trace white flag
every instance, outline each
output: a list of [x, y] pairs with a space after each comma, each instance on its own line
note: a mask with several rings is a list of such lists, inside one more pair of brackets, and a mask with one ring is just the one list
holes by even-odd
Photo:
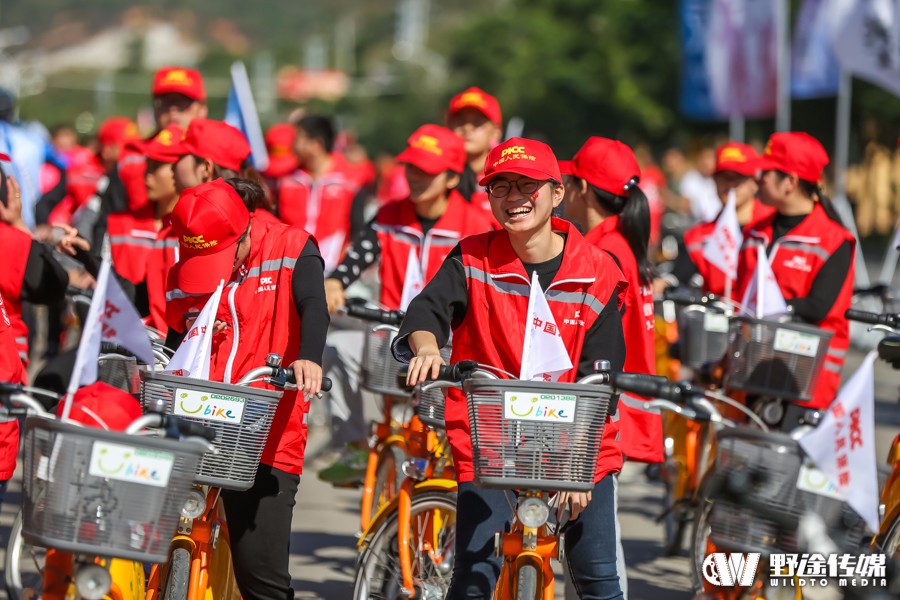
[[411, 247], [409, 252], [407, 265], [400, 305], [400, 310], [405, 312], [413, 299], [420, 293], [424, 286], [424, 278], [419, 264], [417, 252], [415, 247]]
[[767, 257], [765, 248], [761, 243], [758, 247], [758, 260], [756, 270], [745, 292], [742, 302], [743, 308], [747, 314], [753, 315], [760, 319], [769, 316], [786, 313], [788, 308]]
[[879, 529], [879, 504], [880, 492], [878, 483], [874, 428], [874, 361], [877, 355], [874, 351], [869, 353], [854, 375], [841, 389], [817, 428], [799, 440], [800, 446], [851, 507], [862, 517], [874, 533]]
[[896, 95], [900, 95], [900, 0], [858, 0], [851, 10], [846, 11], [843, 26], [839, 28], [834, 39], [834, 50], [843, 69], [859, 77], [870, 81], [890, 91]]
[[703, 255], [706, 260], [724, 273], [727, 278], [733, 281], [737, 278], [738, 260], [739, 252], [743, 239], [737, 216], [736, 207], [735, 192], [733, 188], [729, 191], [727, 201], [723, 210], [719, 216], [712, 233], [704, 242]]
[[221, 280], [219, 285], [208, 301], [196, 319], [168, 364], [166, 372], [181, 376], [208, 380], [212, 345], [216, 316], [225, 282]]
[[525, 329], [520, 375], [520, 380], [557, 381], [562, 374], [574, 368], [540, 284], [536, 271], [532, 279]]
[[[111, 264], [107, 261], [102, 261], [91, 303], [84, 325], [68, 389], [69, 398], [80, 386], [92, 384], [97, 380], [97, 364], [102, 341], [122, 346], [142, 361], [150, 365], [154, 365], [154, 356], [149, 336], [137, 311], [121, 288], [115, 277], [111, 276]], [[68, 417], [70, 402], [66, 402], [62, 418]]]

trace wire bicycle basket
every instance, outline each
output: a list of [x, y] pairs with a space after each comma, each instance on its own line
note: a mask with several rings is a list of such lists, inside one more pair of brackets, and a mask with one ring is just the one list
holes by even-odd
[[689, 305], [680, 311], [678, 319], [680, 358], [681, 362], [692, 369], [699, 369], [708, 363], [720, 361], [725, 354], [729, 339], [729, 327], [728, 314], [723, 306]]
[[794, 401], [808, 401], [812, 399], [833, 333], [813, 326], [787, 322], [783, 323], [742, 316], [731, 319], [727, 359], [729, 363], [725, 383], [727, 388]]
[[509, 489], [516, 488], [551, 490], [584, 491], [592, 489], [602, 435], [613, 392], [608, 387], [565, 383], [548, 383], [512, 380], [467, 379], [462, 385], [467, 398], [476, 483], [484, 487]]
[[218, 454], [208, 453], [203, 456], [195, 482], [225, 489], [248, 490], [253, 484], [282, 392], [150, 372], [142, 372], [141, 402], [145, 410], [158, 410], [197, 422], [216, 430], [216, 438], [213, 444], [218, 449]]
[[100, 354], [97, 365], [97, 380], [136, 396], [140, 390], [140, 368], [135, 357], [113, 354]]
[[40, 417], [28, 417], [24, 429], [23, 537], [30, 544], [65, 551], [154, 563], [167, 561], [169, 546], [204, 449], [201, 445], [189, 442], [134, 435], [91, 428]]

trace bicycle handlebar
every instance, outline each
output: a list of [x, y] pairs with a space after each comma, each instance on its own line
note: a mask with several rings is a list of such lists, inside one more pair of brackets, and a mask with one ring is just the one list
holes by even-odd
[[[282, 367], [279, 365], [272, 364], [266, 366], [254, 368], [238, 381], [236, 385], [247, 385], [260, 378], [265, 378], [266, 382], [283, 390], [288, 385], [296, 385], [296, 380], [294, 372], [290, 367]], [[327, 377], [322, 377], [321, 391], [326, 392], [331, 390], [333, 383], [331, 379]]]
[[882, 314], [852, 309], [848, 309], [845, 313], [845, 319], [873, 325], [882, 325], [893, 328], [900, 327], [900, 314], [894, 314], [888, 313]]
[[394, 310], [385, 310], [378, 308], [366, 306], [364, 302], [360, 299], [349, 299], [345, 308], [348, 316], [367, 321], [376, 322], [388, 325], [399, 326], [405, 315], [404, 311]]

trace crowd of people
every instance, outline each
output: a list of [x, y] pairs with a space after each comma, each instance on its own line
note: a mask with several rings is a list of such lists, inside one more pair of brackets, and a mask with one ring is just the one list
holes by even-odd
[[[307, 444], [307, 413], [325, 375], [335, 381], [329, 402], [338, 425], [333, 439], [348, 450], [320, 476], [333, 483], [351, 483], [361, 476], [367, 447], [360, 374], [363, 330], [340, 316], [352, 286], [374, 270], [378, 289], [373, 300], [387, 309], [407, 312], [392, 352], [409, 366], [410, 385], [437, 374], [443, 348], [452, 335], [452, 362], [470, 359], [508, 373], [519, 374], [531, 286], [544, 291], [572, 366], [557, 379], [571, 382], [591, 372], [596, 359], [608, 360], [614, 370], [656, 373], [654, 295], [667, 285], [698, 285], [707, 292], [740, 300], [755, 270], [760, 245], [769, 256], [776, 279], [793, 315], [833, 333], [821, 382], [810, 407], [826, 407], [835, 396], [849, 339], [844, 311], [850, 306], [855, 242], [819, 188], [828, 157], [820, 143], [804, 133], [774, 133], [763, 151], [733, 141], [699, 153], [692, 169], [674, 149], [663, 158], [669, 181], [648, 150], [603, 137], [591, 136], [570, 160], [562, 160], [545, 142], [519, 137], [503, 140], [501, 104], [476, 86], [461, 92], [410, 135], [403, 152], [379, 168], [355, 150], [329, 117], [312, 114], [269, 128], [265, 137], [271, 161], [262, 173], [252, 168], [250, 145], [238, 129], [208, 116], [203, 77], [191, 68], [169, 67], [157, 72], [151, 90], [157, 130], [143, 138], [130, 118], [112, 117], [103, 122], [90, 149], [72, 143], [70, 129], [54, 129], [55, 149], [4, 109], [13, 99], [0, 97], [1, 141], [0, 244], [8, 256], [0, 272], [0, 381], [32, 381], [64, 392], [75, 357], [63, 309], [68, 286], [89, 288], [105, 259], [150, 327], [176, 347], [222, 281], [209, 378], [231, 384], [271, 352], [281, 354], [295, 371], [300, 390], [282, 398], [253, 488], [224, 494], [237, 580], [244, 598], [292, 598], [288, 566], [291, 520]], [[593, 492], [564, 494], [576, 523], [566, 537], [571, 574], [581, 598], [622, 598], [624, 572], [615, 511], [616, 475], [626, 460], [655, 463], [663, 459], [661, 418], [620, 403], [618, 415], [606, 421]], [[505, 494], [474, 486], [468, 418], [463, 396], [453, 389], [446, 399], [446, 425], [459, 485], [456, 568], [448, 598], [489, 597], [500, 568], [490, 542], [512, 515]], [[703, 247], [732, 192], [745, 239], [733, 282], [705, 258]], [[12, 477], [18, 444], [16, 423], [2, 425], [0, 480]], [[690, 225], [679, 254], [666, 243], [666, 213]], [[38, 329], [34, 305], [49, 305], [48, 326]], [[671, 269], [658, 269], [660, 257], [672, 261]]]

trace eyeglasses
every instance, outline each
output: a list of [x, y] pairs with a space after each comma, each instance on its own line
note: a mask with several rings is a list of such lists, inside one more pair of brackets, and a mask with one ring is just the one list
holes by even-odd
[[187, 112], [196, 101], [186, 96], [179, 94], [166, 94], [166, 95], [155, 97], [153, 103], [156, 111], [162, 113], [166, 113], [173, 109], [177, 112]]
[[486, 187], [489, 194], [494, 197], [499, 198], [504, 198], [508, 196], [513, 188], [514, 183], [517, 190], [523, 194], [530, 195], [534, 193], [544, 185], [554, 180], [536, 180], [524, 178], [513, 181], [502, 179], [496, 179], [488, 183]]

